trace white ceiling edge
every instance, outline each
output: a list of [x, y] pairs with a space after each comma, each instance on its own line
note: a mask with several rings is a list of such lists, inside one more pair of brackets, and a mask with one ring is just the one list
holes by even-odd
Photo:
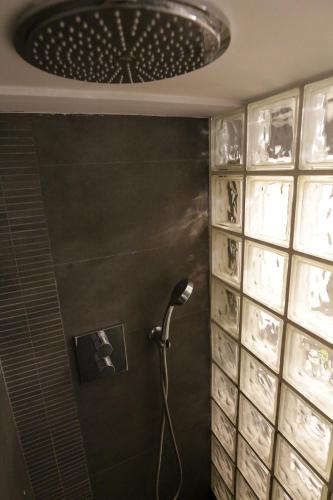
[[0, 86], [0, 113], [34, 113], [67, 114], [106, 114], [172, 116], [195, 117], [207, 117], [239, 107], [240, 102], [224, 99], [197, 98], [184, 96], [153, 94], [147, 94], [119, 91], [115, 92], [106, 90], [84, 90], [36, 87], [10, 86]]

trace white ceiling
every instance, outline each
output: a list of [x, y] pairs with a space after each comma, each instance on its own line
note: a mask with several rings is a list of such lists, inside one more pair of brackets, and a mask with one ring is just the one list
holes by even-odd
[[0, 112], [101, 113], [197, 116], [208, 116], [256, 98], [302, 83], [333, 74], [333, 0], [207, 0], [206, 4], [211, 4], [223, 10], [230, 23], [232, 40], [227, 52], [211, 65], [184, 76], [158, 82], [130, 85], [104, 85], [72, 81], [48, 74], [29, 65], [16, 54], [11, 42], [11, 27], [18, 14], [30, 4], [31, 0], [0, 0]]

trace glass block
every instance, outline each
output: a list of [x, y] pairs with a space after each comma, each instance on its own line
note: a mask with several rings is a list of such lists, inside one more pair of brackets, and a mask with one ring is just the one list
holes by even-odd
[[302, 169], [329, 169], [333, 168], [333, 79], [328, 79], [305, 86], [304, 97], [302, 132], [301, 144], [300, 165]]
[[216, 469], [213, 464], [211, 471], [211, 488], [216, 498], [216, 500], [232, 500], [233, 496], [228, 489], [225, 484], [220, 475]]
[[285, 300], [286, 282], [288, 255], [283, 252], [281, 252], [246, 240], [245, 245], [244, 278], [244, 292], [278, 312], [283, 313]]
[[248, 130], [247, 163], [249, 169], [263, 169], [267, 168], [282, 169], [290, 169], [294, 167], [296, 134], [297, 125], [298, 99], [299, 91], [297, 89], [257, 102], [253, 103], [248, 106]]
[[246, 482], [241, 474], [237, 470], [236, 483], [236, 496], [237, 500], [257, 500], [257, 497]]
[[213, 149], [213, 170], [219, 170], [225, 168], [241, 168], [243, 164], [244, 131], [244, 112], [238, 112], [225, 117], [217, 117], [212, 119], [213, 139], [212, 137]]
[[238, 391], [237, 387], [233, 384], [215, 364], [212, 364], [212, 396], [217, 403], [223, 410], [233, 423], [237, 422], [236, 421], [238, 398]]
[[290, 289], [288, 315], [290, 319], [303, 326], [314, 333], [333, 344], [333, 266], [318, 263], [314, 261], [298, 256], [293, 256], [292, 263], [291, 284]]
[[289, 246], [291, 210], [293, 190], [293, 177], [248, 176], [246, 182], [245, 230], [245, 234], [254, 238], [269, 242], [286, 247]]
[[239, 325], [240, 303], [240, 296], [232, 290], [227, 287], [221, 282], [213, 277], [212, 281], [211, 314], [213, 320], [217, 323], [226, 331], [236, 338], [239, 336]]
[[242, 338], [242, 344], [244, 345], [266, 364], [275, 371], [279, 371], [283, 326], [283, 321], [279, 318], [246, 298], [243, 298]]
[[237, 464], [240, 471], [260, 500], [264, 500], [268, 499], [269, 495], [270, 474], [266, 466], [262, 463], [243, 438], [239, 434], [238, 439], [238, 447]]
[[329, 479], [332, 464], [333, 450], [332, 434], [333, 427], [331, 423], [315, 410], [306, 402], [287, 386], [283, 385], [282, 388], [280, 403], [279, 428], [280, 432], [297, 448], [313, 467], [327, 480]]
[[283, 376], [294, 387], [311, 401], [328, 416], [333, 420], [333, 350], [304, 333], [291, 326], [288, 326], [286, 340], [285, 356]]
[[278, 435], [277, 445], [275, 467], [275, 475], [289, 494], [296, 500], [322, 500], [326, 499], [327, 490], [324, 483], [317, 475], [282, 437]]
[[274, 478], [273, 483], [272, 500], [292, 500], [290, 496], [286, 493], [278, 482], [277, 482]]
[[241, 263], [241, 255], [242, 243], [241, 239], [222, 232], [220, 230], [213, 228], [212, 233], [212, 273], [218, 277], [238, 288], [240, 287]]
[[274, 432], [274, 428], [246, 398], [242, 395], [240, 396], [239, 417], [239, 430], [259, 456], [265, 464], [269, 467], [271, 466], [273, 448]]
[[223, 227], [231, 230], [240, 232], [242, 227], [242, 212], [243, 180], [241, 176], [224, 176], [212, 175], [212, 221], [213, 225]]
[[274, 422], [276, 411], [277, 395], [278, 381], [277, 377], [258, 361], [244, 350], [242, 350], [241, 357], [240, 389], [259, 409], [270, 421]]
[[236, 429], [222, 411], [216, 403], [212, 400], [212, 430], [214, 434], [222, 444], [225, 449], [232, 459], [235, 460], [236, 434]]
[[237, 383], [238, 379], [239, 351], [238, 344], [227, 335], [216, 325], [213, 323], [211, 324], [212, 352], [212, 357], [213, 361], [220, 366], [231, 379]]
[[228, 455], [214, 435], [212, 435], [212, 441], [211, 452], [212, 462], [221, 476], [223, 480], [229, 489], [233, 492], [234, 486], [234, 481], [235, 467], [232, 461]]
[[329, 260], [333, 260], [333, 176], [300, 176], [298, 182], [297, 206], [294, 245], [296, 249], [302, 252], [318, 256]]

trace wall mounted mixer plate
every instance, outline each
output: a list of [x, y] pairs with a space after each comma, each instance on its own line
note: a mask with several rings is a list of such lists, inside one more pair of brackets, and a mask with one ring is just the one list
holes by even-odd
[[124, 330], [124, 326], [121, 324], [92, 332], [79, 336], [74, 337], [74, 342], [81, 383], [101, 378], [112, 376], [117, 373], [128, 370]]

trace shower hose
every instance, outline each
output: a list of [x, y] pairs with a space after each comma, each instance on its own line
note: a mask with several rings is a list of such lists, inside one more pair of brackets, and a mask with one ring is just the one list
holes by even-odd
[[172, 500], [177, 500], [179, 497], [183, 481], [183, 475], [181, 459], [177, 444], [171, 416], [168, 401], [168, 389], [169, 383], [168, 378], [167, 355], [167, 346], [165, 342], [158, 345], [160, 357], [160, 376], [161, 388], [163, 403], [163, 412], [160, 435], [158, 458], [156, 477], [156, 500], [160, 500], [159, 490], [160, 488], [160, 480], [164, 441], [166, 425], [168, 425], [172, 441], [173, 446], [177, 460], [179, 471], [179, 481], [177, 490]]

